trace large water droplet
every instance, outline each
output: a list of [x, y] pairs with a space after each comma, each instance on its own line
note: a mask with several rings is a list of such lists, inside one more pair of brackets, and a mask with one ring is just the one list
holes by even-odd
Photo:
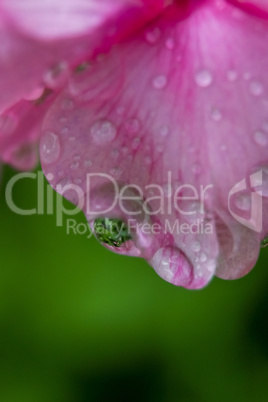
[[104, 145], [111, 142], [115, 137], [117, 132], [116, 128], [113, 123], [107, 120], [97, 120], [92, 126], [90, 132], [92, 137], [94, 141], [97, 145]]
[[155, 89], [163, 89], [167, 84], [167, 79], [164, 75], [160, 75], [156, 77], [155, 77], [153, 81], [153, 85]]
[[41, 139], [40, 144], [40, 151], [43, 162], [47, 163], [48, 164], [55, 162], [59, 157], [60, 153], [60, 143], [58, 135], [50, 131], [47, 131]]
[[190, 284], [193, 278], [193, 270], [191, 265], [188, 260], [185, 256], [179, 249], [170, 247], [165, 247], [158, 250], [155, 254], [150, 262], [157, 274], [165, 280], [174, 284], [178, 286], [186, 286]]
[[198, 86], [203, 88], [208, 87], [212, 84], [213, 80], [213, 77], [211, 73], [207, 70], [200, 70], [200, 71], [196, 73], [195, 77], [195, 81]]

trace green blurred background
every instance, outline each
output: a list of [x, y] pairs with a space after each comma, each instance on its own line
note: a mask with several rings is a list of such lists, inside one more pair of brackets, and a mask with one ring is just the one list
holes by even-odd
[[[237, 281], [225, 281], [215, 278], [209, 286], [199, 291], [191, 291], [175, 287], [161, 280], [145, 262], [139, 259], [118, 256], [104, 249], [94, 238], [88, 239], [86, 235], [66, 234], [66, 225], [57, 228], [55, 215], [17, 216], [6, 207], [4, 193], [5, 185], [15, 172], [5, 166], [2, 177], [0, 208], [0, 372], [0, 402], [27, 402], [148, 401], [160, 402], [247, 401], [268, 402], [268, 247], [262, 250], [258, 263], [249, 275]], [[25, 180], [14, 186], [14, 198], [21, 207], [35, 208], [37, 200], [37, 181]], [[87, 222], [81, 213], [75, 217], [78, 222]]]

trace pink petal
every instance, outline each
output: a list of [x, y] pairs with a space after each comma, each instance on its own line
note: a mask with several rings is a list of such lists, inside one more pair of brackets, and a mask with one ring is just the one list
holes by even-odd
[[[45, 0], [1, 0], [1, 9], [11, 21], [28, 35], [44, 39], [56, 39], [68, 37], [80, 36], [100, 27], [104, 22], [115, 17], [127, 8], [129, 13], [138, 8], [142, 9], [147, 5], [148, 1], [136, 0]], [[159, 8], [162, 6], [158, 0], [159, 5], [153, 5], [149, 2], [150, 8]]]
[[[257, 209], [250, 220], [251, 204], [250, 175], [268, 172], [268, 47], [268, 22], [251, 16], [232, 6], [221, 2], [204, 2], [186, 18], [185, 9], [173, 7], [161, 18], [96, 62], [87, 70], [74, 76], [69, 86], [57, 100], [47, 117], [44, 125], [40, 151], [43, 169], [53, 187], [82, 208], [90, 221], [113, 200], [113, 192], [103, 177], [96, 176], [87, 188], [86, 174], [91, 173], [112, 175], [120, 188], [126, 184], [137, 185], [131, 193], [150, 203], [150, 211], [135, 218], [138, 223], [146, 222], [151, 227], [157, 223], [161, 231], [142, 235], [136, 232], [134, 239], [142, 256], [150, 262], [158, 274], [172, 283], [189, 288], [203, 287], [216, 272], [221, 277], [234, 279], [248, 272], [254, 265], [258, 256], [261, 236], [268, 230], [266, 197], [263, 203], [265, 209], [262, 229], [258, 225], [262, 208]], [[185, 199], [179, 201], [179, 209], [168, 205], [179, 186], [183, 186], [177, 194]], [[116, 206], [108, 214], [128, 220], [131, 214], [124, 213]], [[164, 210], [159, 212], [159, 201], [160, 187], [164, 195]], [[128, 204], [129, 212], [137, 210], [140, 201], [136, 200]], [[245, 188], [231, 191], [242, 179], [247, 179]], [[263, 195], [268, 194], [268, 179], [263, 177]], [[255, 193], [258, 199], [260, 181], [254, 181]], [[92, 201], [93, 211], [88, 212], [88, 197]], [[180, 233], [171, 229], [179, 221]], [[199, 224], [197, 234], [194, 229]], [[65, 111], [66, 103], [70, 108]]]
[[247, 11], [257, 15], [260, 17], [264, 18], [268, 18], [268, 5], [267, 0], [229, 0], [230, 2], [235, 4]]
[[97, 52], [106, 51], [112, 44], [121, 40], [133, 30], [139, 27], [159, 12], [160, 3], [158, 8], [145, 4], [140, 0], [105, 0], [105, 3], [94, 0], [65, 1], [61, 0], [56, 1], [14, 0], [9, 1], [1, 0], [0, 5], [0, 33], [1, 37], [0, 50], [0, 113], [22, 99], [27, 98], [41, 88], [47, 87], [55, 89], [63, 85], [68, 77], [70, 70], [89, 59]]
[[41, 124], [48, 109], [55, 98], [55, 94], [48, 94], [43, 99], [35, 102], [26, 101], [22, 101], [15, 105], [0, 116], [0, 160], [11, 165], [20, 170], [31, 170], [38, 164], [38, 147]]

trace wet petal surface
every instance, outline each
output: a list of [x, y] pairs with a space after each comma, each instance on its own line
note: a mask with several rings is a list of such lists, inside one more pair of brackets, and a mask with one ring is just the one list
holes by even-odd
[[[62, 189], [62, 183], [79, 185], [80, 191], [64, 192], [65, 196], [83, 208], [89, 220], [93, 217], [88, 211], [87, 197], [95, 193], [95, 211], [113, 199], [103, 175], [111, 176], [121, 190], [128, 183], [146, 207], [139, 222], [146, 222], [150, 226], [159, 225], [159, 230], [149, 230], [142, 242], [140, 232], [136, 241], [143, 244], [141, 255], [149, 261], [160, 275], [172, 283], [190, 288], [199, 288], [205, 285], [215, 273], [224, 278], [235, 278], [246, 274], [255, 264], [259, 251], [260, 238], [268, 228], [267, 219], [261, 219], [265, 227], [260, 227], [260, 208], [254, 209], [252, 203], [262, 198], [253, 189], [265, 185], [265, 174], [268, 164], [268, 81], [266, 72], [268, 68], [268, 23], [224, 2], [205, 2], [186, 17], [185, 9], [170, 8], [162, 18], [105, 56], [96, 59], [95, 63], [72, 79], [69, 86], [57, 100], [46, 119], [43, 129], [43, 141], [47, 141], [52, 132], [56, 139], [53, 158], [48, 160], [42, 146], [40, 150], [44, 174], [52, 176], [51, 185], [57, 190]], [[136, 207], [131, 204], [123, 217], [127, 220]], [[122, 210], [110, 209], [109, 213], [118, 218]], [[91, 173], [97, 174], [88, 187], [87, 175]], [[264, 181], [260, 184], [259, 171], [263, 172]]]

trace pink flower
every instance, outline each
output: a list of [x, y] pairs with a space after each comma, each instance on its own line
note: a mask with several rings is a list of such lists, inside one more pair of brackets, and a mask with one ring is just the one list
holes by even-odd
[[[205, 286], [214, 275], [228, 280], [244, 276], [254, 265], [258, 257], [260, 242], [268, 233], [268, 13], [267, 1], [262, 0], [228, 1], [220, 0], [148, 1], [132, 0], [80, 1], [1, 0], [2, 16], [1, 26], [6, 38], [0, 46], [1, 54], [11, 54], [0, 64], [2, 92], [0, 98], [4, 119], [3, 127], [11, 127], [9, 140], [0, 138], [0, 154], [5, 161], [16, 164], [16, 153], [13, 148], [26, 144], [30, 148], [38, 140], [40, 124], [43, 119], [40, 153], [43, 170], [53, 188], [83, 209], [98, 237], [105, 240], [107, 247], [120, 253], [144, 257], [160, 276], [171, 283], [192, 289]], [[110, 231], [111, 223], [124, 223], [124, 234], [117, 230], [117, 241]], [[98, 231], [106, 225], [103, 236]], [[34, 102], [21, 99], [40, 99]], [[16, 65], [16, 74], [10, 69]]]

